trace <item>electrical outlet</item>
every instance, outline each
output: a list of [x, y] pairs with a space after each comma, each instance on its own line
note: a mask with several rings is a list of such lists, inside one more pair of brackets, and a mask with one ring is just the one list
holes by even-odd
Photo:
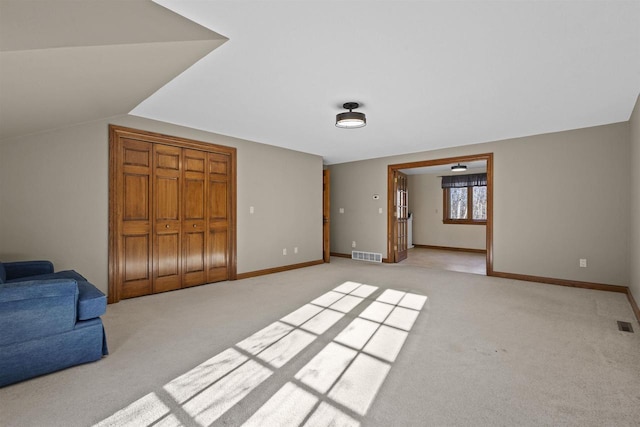
[[378, 208], [378, 213], [381, 214], [383, 213], [383, 209], [381, 208], [382, 207]]
[[339, 213], [342, 214], [344, 213], [344, 208], [339, 208]]
[[250, 206], [249, 211], [250, 214], [254, 214], [254, 207], [252, 206]]
[[579, 262], [579, 267], [584, 268], [588, 267], [587, 266], [587, 260], [585, 259], [580, 259]]
[[285, 247], [283, 250], [283, 255], [287, 255], [287, 250]]
[[352, 241], [352, 248], [356, 248], [356, 241]]
[[297, 254], [298, 252], [298, 247], [294, 247], [294, 254]]

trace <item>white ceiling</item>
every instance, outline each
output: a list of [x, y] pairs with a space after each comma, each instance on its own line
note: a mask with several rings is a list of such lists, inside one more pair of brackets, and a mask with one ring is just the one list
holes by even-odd
[[[628, 120], [640, 88], [640, 1], [223, 1], [155, 0], [161, 4], [229, 38], [230, 40], [136, 107], [132, 114], [321, 155], [327, 164], [580, 128]], [[335, 115], [346, 101], [360, 102], [369, 122], [363, 129], [336, 129]]]
[[[640, 87], [640, 1], [385, 1], [157, 0], [158, 3], [212, 30], [208, 31], [147, 0], [114, 1], [110, 0], [0, 0], [0, 139], [127, 112], [149, 118], [320, 155], [327, 164], [449, 147], [624, 121], [628, 120]], [[361, 129], [339, 129], [334, 126], [335, 116], [345, 101], [360, 102], [369, 124]], [[208, 52], [212, 52], [183, 73], [179, 73]]]

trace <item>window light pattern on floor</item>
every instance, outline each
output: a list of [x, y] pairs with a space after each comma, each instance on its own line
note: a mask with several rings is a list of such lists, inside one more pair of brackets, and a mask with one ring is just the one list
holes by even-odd
[[383, 383], [391, 367], [391, 363], [395, 361], [420, 311], [426, 301], [426, 297], [388, 289], [372, 303], [305, 366], [295, 376], [293, 381], [286, 384], [247, 421], [243, 426], [327, 426], [331, 425], [360, 426], [356, 417], [365, 415]]
[[[352, 282], [346, 282], [328, 292], [166, 384], [161, 391], [150, 393], [96, 425], [100, 427], [111, 426], [209, 426], [237, 404], [339, 321], [377, 291], [378, 287]], [[361, 313], [246, 421], [245, 426], [327, 426], [332, 425], [359, 426], [361, 417], [365, 415], [398, 355], [427, 297], [419, 295], [387, 289], [364, 309]]]

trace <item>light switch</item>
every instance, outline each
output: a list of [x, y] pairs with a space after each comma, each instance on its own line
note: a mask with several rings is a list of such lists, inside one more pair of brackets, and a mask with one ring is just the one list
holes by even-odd
[[251, 205], [249, 210], [250, 214], [254, 214], [254, 207], [252, 206]]
[[339, 208], [339, 213], [342, 214], [344, 213], [344, 208]]

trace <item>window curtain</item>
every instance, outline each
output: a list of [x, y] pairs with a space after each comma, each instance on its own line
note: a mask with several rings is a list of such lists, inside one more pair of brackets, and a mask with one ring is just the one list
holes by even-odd
[[477, 186], [487, 186], [487, 173], [482, 173], [480, 174], [455, 175], [449, 176], [442, 176], [442, 182], [441, 186], [444, 190], [444, 188], [457, 188]]

